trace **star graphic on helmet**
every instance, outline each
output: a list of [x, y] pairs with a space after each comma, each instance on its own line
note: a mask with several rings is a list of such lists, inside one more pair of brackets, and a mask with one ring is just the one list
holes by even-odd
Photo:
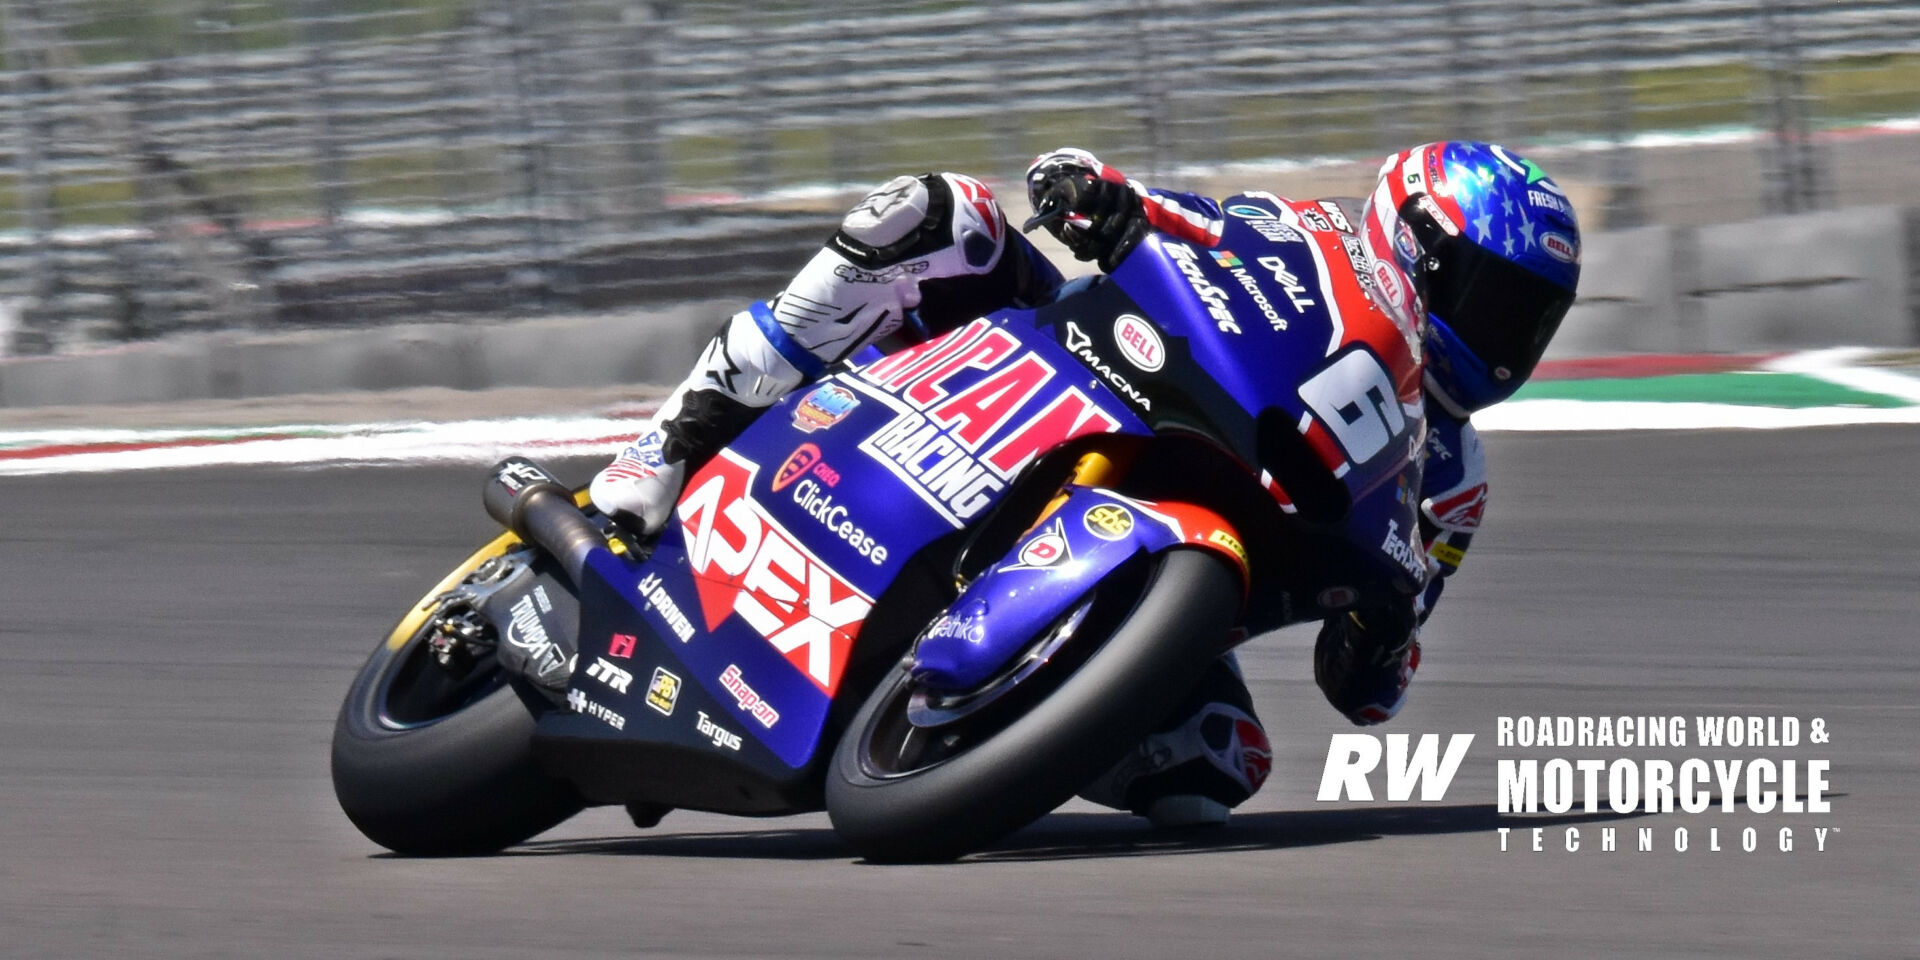
[[1490, 224], [1492, 217], [1491, 213], [1484, 213], [1473, 221], [1478, 236], [1478, 240], [1484, 242], [1490, 240]]
[[1514, 245], [1510, 224], [1505, 228], [1504, 248], [1503, 253], [1508, 256], [1512, 256], [1514, 251]]
[[1531, 249], [1535, 244], [1534, 232], [1536, 228], [1536, 224], [1522, 215], [1523, 225], [1520, 231], [1525, 240], [1526, 248]]

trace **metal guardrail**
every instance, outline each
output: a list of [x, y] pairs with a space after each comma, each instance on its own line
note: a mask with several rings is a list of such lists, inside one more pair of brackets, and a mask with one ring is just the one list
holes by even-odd
[[1710, 222], [1898, 197], [1919, 184], [1904, 126], [1873, 123], [1920, 116], [1920, 7], [1903, 0], [1643, 0], [1359, 0], [1278, 5], [1240, 0], [977, 2], [776, 0], [700, 3], [635, 0], [157, 0], [142, 7], [99, 0], [5, 0], [0, 197], [0, 305], [12, 305], [16, 351], [206, 327], [357, 322], [601, 308], [733, 286], [743, 297], [768, 294], [826, 231], [847, 192], [903, 170], [951, 168], [1014, 183], [1028, 156], [1061, 142], [1087, 146], [1144, 178], [1185, 187], [1362, 185], [1371, 161], [1391, 149], [1448, 135], [1497, 139], [1535, 152], [1582, 195], [1588, 226]]

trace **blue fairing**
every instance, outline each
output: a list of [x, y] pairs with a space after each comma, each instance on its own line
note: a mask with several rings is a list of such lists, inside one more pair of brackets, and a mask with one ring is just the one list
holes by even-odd
[[915, 646], [913, 674], [933, 691], [971, 691], [997, 673], [1090, 590], [1130, 556], [1164, 550], [1182, 542], [1181, 535], [1140, 504], [1101, 490], [1076, 487], [1050, 518], [1028, 533], [999, 563], [973, 581], [942, 617], [930, 624]]
[[[1268, 197], [1230, 196], [1222, 206], [1228, 216], [1220, 243], [1211, 249], [1155, 235], [1118, 267], [1112, 278], [1170, 338], [1184, 340], [1197, 364], [1231, 396], [1250, 424], [1264, 413], [1297, 425], [1316, 419], [1328, 428], [1346, 461], [1335, 474], [1351, 496], [1351, 511], [1344, 526], [1351, 541], [1387, 579], [1411, 590], [1423, 577], [1405, 557], [1407, 537], [1417, 546], [1417, 492], [1421, 487], [1419, 447], [1425, 430], [1424, 405], [1399, 396], [1383, 355], [1394, 344], [1391, 323], [1374, 310], [1342, 312], [1319, 279], [1330, 274], [1328, 258], [1365, 257], [1351, 237], [1314, 230]], [[1243, 460], [1258, 463], [1251, 439], [1222, 432]], [[1323, 246], [1316, 238], [1339, 238]]]
[[[1105, 432], [1146, 435], [1177, 421], [1201, 432], [1258, 471], [1260, 415], [1267, 414], [1347, 458], [1334, 473], [1351, 494], [1348, 536], [1385, 580], [1419, 581], [1395, 539], [1415, 544], [1421, 411], [1382, 410], [1350, 372], [1376, 369], [1381, 361], [1359, 318], [1339, 316], [1323, 291], [1327, 252], [1278, 217], [1260, 221], [1258, 199], [1232, 198], [1224, 243], [1210, 250], [1152, 237], [1105, 282], [1035, 311], [1003, 310], [912, 349], [872, 360], [786, 397], [693, 476], [649, 559], [639, 564], [603, 551], [595, 556], [572, 695], [590, 708], [542, 720], [547, 733], [665, 743], [736, 759], [771, 778], [813, 765], [868, 615], [917, 555], [983, 519], [1033, 459], [1075, 437]], [[1103, 538], [1085, 524], [1086, 514], [1114, 495], [1078, 489], [1066, 506], [973, 585], [920, 645], [919, 670], [929, 682], [958, 689], [991, 675], [1128, 555], [1167, 548], [1180, 539], [1141, 510], [1127, 535]], [[1072, 559], [1052, 568], [1034, 544], [1051, 530]]]

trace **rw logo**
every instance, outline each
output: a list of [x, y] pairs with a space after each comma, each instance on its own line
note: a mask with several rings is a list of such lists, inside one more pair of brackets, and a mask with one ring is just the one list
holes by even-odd
[[[1471, 734], [1451, 734], [1443, 758], [1439, 751], [1439, 734], [1421, 734], [1417, 747], [1409, 751], [1409, 734], [1388, 734], [1384, 751], [1387, 768], [1387, 800], [1400, 803], [1411, 799], [1415, 786], [1420, 788], [1420, 801], [1441, 801], [1475, 737]], [[1334, 734], [1330, 744], [1317, 799], [1322, 802], [1343, 799], [1371, 802], [1374, 798], [1367, 776], [1380, 765], [1383, 753], [1380, 738], [1366, 734]]]

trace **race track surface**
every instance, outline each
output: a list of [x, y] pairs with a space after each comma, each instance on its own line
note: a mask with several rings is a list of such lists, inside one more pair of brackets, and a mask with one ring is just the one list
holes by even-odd
[[[1382, 732], [1478, 735], [1442, 803], [1315, 802], [1330, 735], [1354, 730], [1324, 705], [1310, 678], [1311, 629], [1259, 637], [1242, 656], [1276, 749], [1273, 781], [1225, 830], [1155, 836], [1138, 821], [1077, 802], [989, 851], [952, 866], [874, 866], [854, 859], [818, 815], [762, 822], [674, 812], [654, 831], [634, 831], [618, 810], [596, 810], [500, 857], [447, 861], [397, 860], [361, 838], [334, 806], [326, 768], [333, 715], [356, 666], [401, 610], [487, 533], [474, 468], [212, 470], [0, 479], [0, 957], [713, 957], [1918, 956], [1920, 753], [1913, 745], [1920, 679], [1913, 668], [1920, 583], [1920, 432], [1905, 426], [1800, 431], [1490, 436], [1495, 491], [1485, 530], [1425, 635], [1427, 656], [1408, 708]], [[1498, 716], [1711, 714], [1823, 717], [1833, 737], [1828, 745], [1653, 754], [1831, 760], [1831, 814], [1496, 815], [1496, 758], [1644, 755], [1638, 750], [1501, 750], [1493, 740]], [[1619, 827], [1622, 851], [1596, 851], [1605, 826]], [[1563, 850], [1566, 825], [1583, 827], [1583, 852]], [[1632, 850], [1642, 826], [1660, 837], [1653, 853]], [[1742, 853], [1735, 835], [1757, 826], [1759, 851]], [[1545, 853], [1529, 852], [1530, 827], [1545, 826]], [[1780, 827], [1795, 827], [1794, 853], [1776, 849]], [[1512, 852], [1500, 853], [1497, 826], [1514, 827]], [[1672, 849], [1680, 825], [1694, 837], [1686, 854]], [[1825, 853], [1814, 851], [1813, 827], [1830, 827]], [[1705, 850], [1707, 828], [1718, 826], [1723, 850]]]

